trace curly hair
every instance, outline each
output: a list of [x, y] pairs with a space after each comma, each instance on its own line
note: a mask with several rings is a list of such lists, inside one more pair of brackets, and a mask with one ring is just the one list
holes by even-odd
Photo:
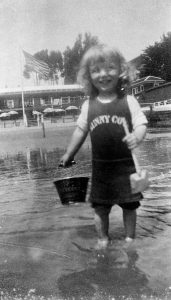
[[90, 75], [89, 67], [94, 63], [101, 61], [104, 61], [109, 58], [113, 59], [118, 65], [119, 67], [119, 76], [117, 85], [116, 90], [116, 92], [119, 98], [121, 98], [126, 94], [131, 82], [136, 79], [136, 70], [133, 66], [126, 62], [126, 61], [122, 54], [116, 49], [103, 44], [95, 46], [94, 46], [88, 49], [86, 53], [84, 54], [80, 63], [80, 66], [77, 77], [77, 82], [82, 85], [85, 91], [85, 94], [91, 98], [89, 99], [93, 99], [98, 95], [98, 91], [96, 88], [92, 83]]

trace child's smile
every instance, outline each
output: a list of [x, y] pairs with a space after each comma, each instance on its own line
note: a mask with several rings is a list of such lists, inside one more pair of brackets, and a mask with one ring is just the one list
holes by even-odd
[[101, 94], [110, 94], [115, 93], [115, 89], [118, 81], [119, 72], [119, 68], [118, 65], [113, 62], [112, 62], [109, 60], [102, 62], [96, 62], [91, 65], [90, 66], [90, 75], [92, 82], [92, 84], [96, 87], [99, 92], [99, 96]]

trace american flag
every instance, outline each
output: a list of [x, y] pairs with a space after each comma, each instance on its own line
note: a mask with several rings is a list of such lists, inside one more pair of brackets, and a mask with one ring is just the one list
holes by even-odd
[[47, 63], [46, 63], [41, 60], [36, 59], [35, 57], [23, 50], [23, 52], [25, 59], [26, 65], [30, 67], [32, 70], [33, 71], [39, 74], [44, 77], [48, 77], [49, 75], [50, 69]]

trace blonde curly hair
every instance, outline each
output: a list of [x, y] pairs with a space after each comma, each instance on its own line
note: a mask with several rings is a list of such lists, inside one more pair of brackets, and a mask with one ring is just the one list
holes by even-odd
[[119, 98], [121, 98], [126, 94], [131, 82], [136, 79], [137, 75], [137, 71], [136, 70], [133, 66], [126, 62], [126, 61], [122, 54], [116, 49], [103, 44], [99, 45], [97, 45], [92, 47], [88, 49], [86, 53], [84, 54], [80, 63], [80, 66], [77, 77], [77, 82], [82, 85], [85, 91], [85, 94], [91, 98], [89, 99], [93, 99], [98, 95], [98, 91], [96, 88], [92, 83], [89, 70], [90, 65], [99, 61], [104, 61], [109, 58], [113, 58], [114, 62], [118, 64], [120, 72], [119, 73], [118, 84], [117, 82], [116, 93], [117, 93]]

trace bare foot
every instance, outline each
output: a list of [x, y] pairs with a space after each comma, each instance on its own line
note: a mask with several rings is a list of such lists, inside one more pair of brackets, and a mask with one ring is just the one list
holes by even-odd
[[126, 237], [125, 240], [125, 244], [124, 242], [123, 248], [126, 250], [130, 250], [134, 248], [135, 246], [135, 239], [134, 238]]
[[109, 244], [109, 239], [98, 239], [98, 241], [95, 247], [95, 250], [105, 250]]
[[134, 241], [134, 239], [130, 237], [126, 237], [125, 240], [127, 243], [130, 243]]

